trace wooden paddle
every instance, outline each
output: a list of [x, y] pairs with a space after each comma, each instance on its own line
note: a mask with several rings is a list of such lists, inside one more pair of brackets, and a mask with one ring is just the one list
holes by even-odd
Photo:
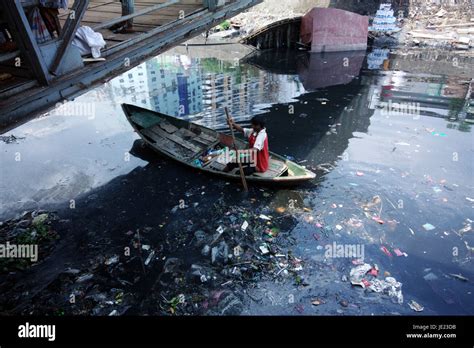
[[244, 189], [245, 192], [248, 192], [248, 188], [247, 183], [245, 176], [243, 167], [239, 157], [238, 150], [236, 145], [234, 131], [233, 127], [230, 122], [231, 118], [227, 107], [225, 107], [225, 111], [226, 115], [231, 131], [231, 133], [233, 141], [233, 145], [234, 149], [236, 152], [236, 158], [239, 166], [241, 179], [242, 179], [242, 182]]

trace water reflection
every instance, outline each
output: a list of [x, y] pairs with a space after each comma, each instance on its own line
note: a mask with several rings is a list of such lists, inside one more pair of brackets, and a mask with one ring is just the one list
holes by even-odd
[[[404, 116], [432, 116], [446, 119], [448, 130], [470, 131], [471, 126], [466, 120], [472, 119], [471, 99], [466, 95], [472, 92], [472, 84], [460, 82], [456, 77], [414, 74], [387, 70], [379, 74], [360, 73], [364, 65], [373, 70], [379, 63], [386, 70], [394, 57], [386, 59], [385, 52], [375, 48], [368, 56], [368, 62], [364, 63], [364, 55], [359, 52], [321, 55], [302, 52], [267, 52], [251, 54], [239, 61], [234, 51], [218, 59], [206, 56], [207, 48], [189, 53], [192, 57], [180, 52], [156, 57], [67, 104], [93, 104], [95, 115], [65, 115], [58, 109], [20, 127], [9, 133], [26, 138], [15, 144], [0, 143], [2, 154], [0, 158], [3, 168], [1, 180], [3, 209], [15, 211], [47, 202], [66, 201], [142, 164], [138, 159], [126, 155], [131, 143], [136, 138], [122, 113], [120, 104], [126, 102], [197, 122], [215, 129], [227, 130], [222, 108], [229, 107], [237, 121], [245, 124], [253, 115], [264, 113], [269, 122], [272, 150], [302, 160], [309, 160], [315, 167], [319, 163], [333, 162], [345, 154], [351, 139], [357, 134], [368, 132], [371, 118], [375, 111], [394, 108], [398, 105], [415, 105], [414, 114]], [[34, 183], [27, 173], [32, 171], [37, 172]], [[19, 181], [23, 184], [17, 187], [10, 183]], [[19, 153], [23, 155], [19, 162], [15, 156]], [[446, 132], [436, 131], [438, 135]]]
[[349, 83], [360, 74], [366, 55], [366, 51], [344, 52], [336, 52], [320, 54], [296, 51], [270, 51], [256, 51], [249, 55], [242, 60], [246, 63], [251, 64], [261, 69], [277, 74], [294, 74], [298, 76], [304, 87], [308, 92], [327, 87], [340, 85]]
[[[190, 119], [216, 129], [227, 129], [223, 113], [224, 106], [230, 107], [236, 120], [246, 123], [253, 114], [261, 113], [274, 103], [291, 101], [306, 91], [296, 76], [277, 76], [246, 64], [240, 64], [232, 56], [227, 59], [207, 58], [191, 58], [182, 54], [172, 54], [156, 57], [76, 99], [9, 132], [5, 136], [14, 135], [21, 140], [11, 144], [0, 142], [1, 155], [0, 188], [2, 192], [0, 199], [1, 208], [0, 215], [5, 216], [27, 209], [33, 209], [49, 204], [70, 201], [145, 163], [129, 154], [130, 146], [137, 137], [123, 115], [120, 105], [125, 102], [160, 111], [164, 113]], [[80, 108], [69, 107], [80, 104], [92, 106], [93, 115], [69, 112]]]
[[379, 48], [376, 47], [372, 49], [372, 50], [368, 55], [367, 61], [368, 61], [367, 65], [369, 70], [378, 70], [383, 68], [381, 67], [386, 67], [386, 65], [389, 59], [390, 51], [389, 49]]
[[[467, 218], [472, 220], [473, 187], [472, 138], [469, 121], [472, 117], [472, 82], [452, 75], [400, 71], [390, 67], [399, 58], [377, 48], [366, 57], [360, 54], [311, 55], [307, 53], [280, 52], [253, 54], [240, 61], [232, 49], [219, 58], [206, 56], [209, 48], [200, 51], [174, 52], [154, 58], [70, 103], [93, 103], [94, 115], [66, 115], [57, 110], [7, 133], [26, 138], [10, 144], [0, 143], [0, 162], [1, 216], [9, 216], [23, 210], [57, 204], [64, 205], [93, 191], [100, 194], [91, 199], [98, 207], [115, 207], [108, 215], [120, 215], [125, 225], [139, 226], [143, 216], [165, 215], [175, 203], [149, 204], [164, 198], [176, 201], [190, 189], [208, 185], [209, 180], [141, 149], [119, 105], [126, 102], [197, 122], [216, 129], [226, 129], [223, 107], [229, 107], [237, 121], [245, 125], [254, 114], [263, 114], [267, 121], [271, 149], [313, 168], [327, 163], [330, 170], [320, 172], [319, 185], [293, 191], [279, 190], [271, 199], [281, 205], [294, 197], [312, 208], [312, 214], [331, 228], [338, 225], [345, 227], [323, 242], [355, 240], [366, 245], [371, 259], [403, 282], [407, 296], [418, 299], [435, 313], [473, 313], [472, 284], [454, 283], [443, 274], [461, 273], [472, 278], [471, 260], [464, 245], [474, 245], [472, 234], [457, 235]], [[297, 239], [299, 252], [307, 263], [305, 271], [311, 272], [311, 263], [318, 255], [313, 235], [315, 227], [302, 222], [291, 234]], [[376, 195], [384, 200], [383, 214], [386, 224], [380, 225], [365, 217], [359, 206]], [[379, 249], [379, 243], [408, 252], [409, 258], [388, 259]], [[426, 268], [439, 275], [439, 281], [424, 282], [423, 277]], [[87, 216], [90, 224], [100, 226], [100, 217], [94, 212]], [[316, 289], [321, 287], [320, 279], [311, 274], [306, 275]], [[348, 284], [339, 283], [342, 290], [355, 296]], [[217, 195], [227, 185], [219, 180], [215, 189]], [[436, 226], [429, 234], [422, 226], [427, 222]], [[355, 220], [363, 222], [359, 231], [350, 227]], [[227, 198], [237, 204], [243, 203], [229, 194]], [[452, 247], [459, 248], [459, 255], [453, 258]], [[342, 278], [330, 271], [324, 276]], [[150, 193], [144, 201], [140, 190]], [[261, 306], [260, 310], [271, 313], [271, 309]], [[454, 296], [445, 290], [451, 286]], [[280, 313], [289, 314], [284, 307]], [[120, 185], [128, 188], [121, 192]]]
[[167, 114], [188, 119], [194, 121], [198, 121], [207, 126], [215, 128], [224, 128], [226, 124], [215, 118], [223, 113], [224, 107], [229, 107], [232, 111], [235, 119], [240, 120], [246, 119], [250, 115], [262, 112], [263, 108], [273, 103], [290, 100], [305, 91], [296, 77], [280, 81], [279, 77], [264, 72], [252, 66], [236, 64], [234, 60], [224, 61], [215, 58], [191, 59], [184, 55], [170, 56], [164, 55], [152, 59], [117, 79], [112, 80], [109, 88], [113, 91], [116, 101], [127, 102]]

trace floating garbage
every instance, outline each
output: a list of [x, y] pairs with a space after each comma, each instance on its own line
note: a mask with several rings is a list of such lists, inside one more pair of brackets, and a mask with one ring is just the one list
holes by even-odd
[[76, 283], [82, 283], [87, 281], [93, 278], [95, 276], [92, 274], [85, 274], [77, 278]]
[[413, 310], [417, 312], [422, 312], [424, 309], [424, 307], [420, 305], [420, 304], [413, 300], [409, 303], [408, 302], [409, 307]]
[[345, 307], [345, 308], [349, 306], [349, 302], [346, 300], [342, 300], [338, 303], [343, 307]]
[[[392, 277], [388, 276], [384, 280], [375, 278], [378, 276], [378, 268], [376, 264], [373, 268], [370, 264], [365, 263], [352, 269], [351, 269], [349, 277], [352, 285], [358, 285], [365, 289], [375, 292], [387, 295], [396, 303], [403, 304], [402, 284]], [[367, 276], [371, 276], [371, 279], [367, 279]]]
[[427, 223], [423, 225], [423, 227], [426, 231], [430, 231], [435, 229], [436, 227], [429, 223]]
[[373, 219], [372, 220], [380, 224], [384, 224], [384, 221], [379, 217], [375, 216], [371, 218]]
[[384, 252], [387, 256], [392, 257], [392, 253], [384, 246], [383, 246], [380, 248], [382, 252]]
[[312, 300], [311, 303], [313, 306], [317, 306], [321, 305], [325, 303], [323, 300], [319, 299], [314, 299], [316, 300]]
[[153, 250], [148, 256], [144, 263], [146, 267], [147, 266], [148, 266], [154, 257], [155, 255], [155, 251]]
[[260, 217], [259, 218], [266, 221], [270, 221], [271, 219], [272, 218], [266, 215], [262, 214], [258, 216]]
[[362, 281], [367, 273], [373, 268], [370, 264], [365, 263], [363, 264], [358, 266], [354, 268], [350, 271], [349, 279], [350, 279], [352, 285], [357, 285], [361, 286], [365, 289], [365, 285], [362, 282]]
[[404, 252], [403, 252], [399, 249], [397, 248], [393, 250], [396, 256], [398, 257], [405, 256], [403, 257], [408, 257], [408, 254]]
[[264, 244], [259, 247], [259, 248], [262, 254], [265, 255], [270, 253], [269, 248], [268, 249], [267, 245]]
[[107, 265], [112, 265], [119, 262], [119, 256], [117, 255], [115, 255], [111, 257], [106, 260], [105, 263]]
[[19, 142], [16, 140], [25, 139], [25, 137], [17, 137], [13, 135], [9, 135], [11, 136], [0, 136], [0, 141], [4, 142], [6, 144], [15, 144]]
[[447, 134], [446, 133], [433, 131], [433, 132], [430, 133], [434, 136], [444, 137], [447, 137]]
[[49, 215], [46, 213], [42, 213], [44, 214], [40, 214], [33, 218], [32, 223], [32, 225], [37, 225], [45, 223], [48, 219]]
[[367, 273], [375, 277], [377, 277], [379, 274], [379, 270], [377, 265], [373, 265], [375, 266]]
[[459, 230], [458, 233], [461, 237], [464, 234], [472, 231], [472, 221], [468, 219], [464, 222], [464, 227]]
[[403, 304], [403, 296], [401, 288], [402, 288], [402, 283], [398, 282], [395, 278], [391, 277], [386, 277], [385, 280], [375, 279], [374, 278], [368, 288], [372, 291], [379, 293], [384, 293], [388, 295], [393, 301], [399, 304]]
[[351, 218], [345, 223], [349, 226], [355, 228], [359, 228], [363, 227], [363, 224], [361, 220], [353, 218]]
[[462, 280], [460, 281], [468, 282], [469, 280], [469, 279], [460, 274], [447, 274], [451, 277], [455, 279]]
[[381, 200], [380, 196], [377, 195], [372, 198], [371, 202], [363, 204], [362, 207], [365, 211], [367, 211], [371, 209], [380, 205], [381, 204]]

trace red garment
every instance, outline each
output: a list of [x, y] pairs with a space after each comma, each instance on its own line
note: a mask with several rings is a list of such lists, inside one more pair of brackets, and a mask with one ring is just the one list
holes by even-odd
[[[266, 136], [263, 149], [257, 152], [256, 160], [257, 158], [256, 168], [257, 172], [263, 173], [267, 171], [269, 167], [269, 155], [268, 140], [268, 136]], [[255, 134], [255, 132], [252, 132], [249, 138], [249, 148], [253, 150], [258, 134]]]

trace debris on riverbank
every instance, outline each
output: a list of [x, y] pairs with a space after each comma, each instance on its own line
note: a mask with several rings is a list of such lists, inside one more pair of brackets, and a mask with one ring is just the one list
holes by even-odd
[[[251, 207], [235, 206], [227, 207], [217, 202], [214, 206], [214, 217], [204, 225], [194, 226], [198, 223], [193, 222], [191, 244], [195, 249], [200, 250], [200, 257], [193, 260], [185, 260], [178, 258], [165, 259], [162, 271], [154, 281], [153, 288], [160, 291], [155, 291], [142, 304], [147, 308], [156, 308], [161, 315], [187, 314], [226, 315], [237, 315], [243, 310], [243, 289], [251, 283], [266, 280], [274, 280], [278, 278], [298, 279], [298, 274], [304, 267], [303, 261], [293, 254], [288, 243], [289, 237], [282, 226], [293, 223], [293, 217], [282, 214], [274, 213], [267, 209], [254, 211]], [[179, 226], [173, 225], [174, 231]]]
[[375, 10], [378, 2], [373, 0], [367, 0], [363, 2], [355, 0], [341, 0], [337, 1], [317, 0], [294, 0], [290, 2], [283, 2], [280, 0], [264, 0], [262, 3], [234, 17], [230, 22], [234, 27], [239, 29], [242, 36], [247, 36], [273, 23], [290, 18], [302, 17], [315, 7], [322, 8], [335, 8], [366, 15]]
[[473, 51], [474, 45], [474, 30], [473, 5], [471, 1], [463, 1], [455, 6], [440, 5], [430, 4], [429, 2], [417, 3], [412, 6], [404, 24], [404, 31], [406, 34], [406, 39], [401, 41], [406, 45], [410, 46], [445, 49], [451, 49], [461, 51]]
[[[445, 4], [440, 5], [432, 2], [414, 2], [409, 5], [404, 14], [403, 7], [398, 8], [398, 16], [402, 31], [394, 37], [390, 36], [377, 38], [377, 44], [388, 45], [388, 39], [392, 38], [401, 47], [433, 48], [453, 50], [462, 55], [471, 55], [474, 51], [474, 32], [473, 3], [468, 0], [463, 0], [455, 5]], [[226, 26], [220, 25], [213, 30], [220, 32], [213, 34], [216, 38], [245, 37], [273, 23], [290, 18], [301, 17], [313, 7], [328, 7], [327, 3], [305, 3], [295, 4], [283, 11], [279, 10], [279, 4], [268, 0], [246, 12], [240, 14], [227, 22]], [[353, 5], [349, 5], [346, 9], [351, 11]], [[376, 15], [370, 9], [367, 14]], [[340, 8], [341, 4], [336, 4], [335, 8]]]
[[10, 136], [0, 136], [0, 141], [5, 143], [6, 144], [14, 144], [18, 143], [18, 140], [22, 140], [26, 138], [24, 137], [17, 137], [13, 135], [8, 135]]
[[[287, 279], [291, 282], [301, 281], [298, 276], [305, 263], [291, 252], [291, 239], [285, 230], [294, 223], [294, 217], [285, 212], [279, 213], [266, 208], [254, 210], [252, 206], [227, 206], [220, 201], [212, 206], [203, 207], [198, 204], [184, 205], [170, 214], [180, 214], [180, 218], [166, 224], [124, 232], [122, 238], [123, 248], [110, 246], [110, 242], [96, 234], [85, 233], [95, 239], [81, 247], [85, 253], [84, 263], [66, 267], [45, 285], [39, 293], [23, 296], [16, 291], [0, 301], [0, 311], [16, 314], [87, 315], [109, 315], [114, 316], [143, 311], [151, 315], [179, 315], [200, 314], [237, 315], [242, 310], [243, 290], [249, 283], [265, 280]], [[34, 226], [40, 235], [52, 233], [49, 225], [52, 215], [35, 212], [3, 223], [2, 230], [6, 236], [8, 231], [18, 232], [18, 226]], [[189, 245], [198, 254], [180, 255], [179, 246]], [[145, 298], [138, 294], [136, 288], [148, 288], [152, 291]], [[212, 217], [194, 220], [209, 209], [213, 209]], [[34, 232], [28, 228], [29, 236]]]
[[350, 271], [350, 280], [352, 285], [357, 285], [374, 292], [387, 295], [396, 303], [401, 304], [403, 303], [402, 284], [392, 277], [387, 277], [384, 279], [379, 279], [377, 278], [379, 270], [377, 265], [372, 266], [369, 264], [365, 263], [357, 266]]
[[[57, 218], [54, 214], [41, 210], [25, 212], [17, 217], [0, 223], [0, 274], [3, 273], [27, 269], [34, 263], [39, 262], [47, 256], [54, 247], [55, 242], [59, 237], [56, 231], [52, 228], [52, 224]], [[31, 247], [35, 247], [35, 251], [39, 251], [39, 254], [29, 255]]]

